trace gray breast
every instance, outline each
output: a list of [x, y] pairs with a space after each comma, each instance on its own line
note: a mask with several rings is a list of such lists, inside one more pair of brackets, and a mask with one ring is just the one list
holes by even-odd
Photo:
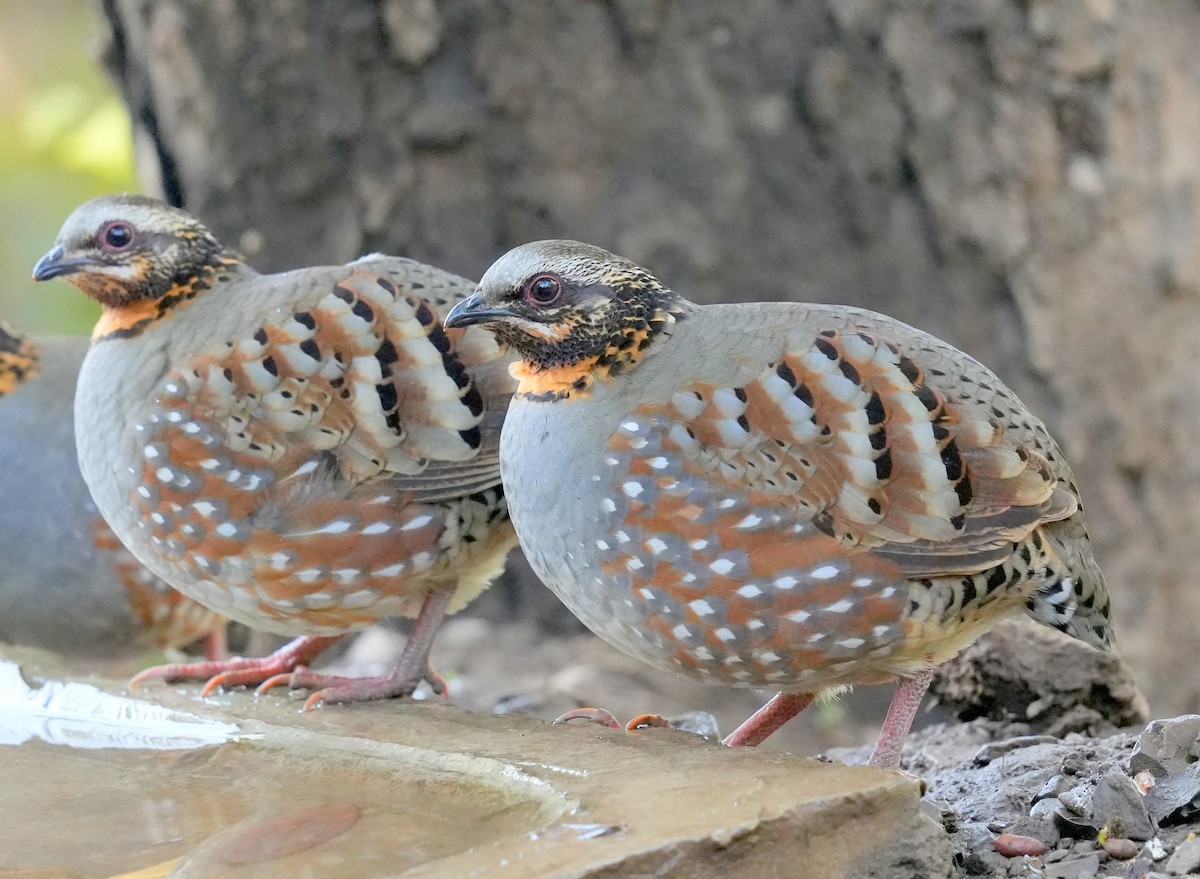
[[619, 382], [599, 384], [593, 397], [585, 401], [536, 402], [513, 400], [501, 440], [501, 467], [509, 509], [525, 554], [535, 573], [585, 625], [616, 648], [667, 670], [679, 671], [669, 659], [671, 649], [646, 637], [644, 609], [632, 597], [628, 578], [603, 571], [602, 566], [627, 533], [619, 527], [619, 492], [614, 492], [613, 478], [619, 469], [606, 448], [626, 416]]

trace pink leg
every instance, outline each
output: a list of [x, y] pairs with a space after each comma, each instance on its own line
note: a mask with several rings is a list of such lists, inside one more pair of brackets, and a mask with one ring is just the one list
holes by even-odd
[[919, 706], [932, 678], [932, 667], [911, 678], [900, 679], [874, 750], [868, 762], [869, 766], [898, 770], [903, 746]]
[[808, 707], [816, 696], [810, 693], [779, 693], [722, 741], [724, 745], [733, 747], [740, 746], [757, 746], [793, 717]]
[[205, 658], [211, 661], [222, 661], [228, 659], [227, 625], [223, 624], [206, 634], [203, 639]]
[[302, 636], [290, 642], [266, 657], [250, 658], [234, 657], [226, 660], [155, 666], [142, 671], [131, 680], [130, 684], [135, 687], [152, 678], [162, 678], [169, 681], [186, 680], [207, 680], [201, 692], [206, 696], [219, 688], [229, 688], [259, 682], [312, 661], [320, 653], [339, 640], [341, 636]]
[[281, 675], [265, 682], [258, 688], [261, 692], [283, 682], [292, 687], [313, 688], [317, 690], [305, 701], [305, 711], [324, 703], [340, 703], [401, 697], [410, 695], [422, 680], [428, 681], [436, 693], [445, 693], [445, 682], [429, 668], [429, 656], [433, 641], [443, 621], [447, 606], [457, 587], [452, 585], [437, 589], [427, 596], [415, 622], [398, 663], [387, 677], [365, 678], [353, 678], [315, 674], [299, 668], [289, 676]]

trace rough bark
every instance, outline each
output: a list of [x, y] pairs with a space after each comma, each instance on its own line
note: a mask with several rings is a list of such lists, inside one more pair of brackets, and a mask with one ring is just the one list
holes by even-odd
[[647, 265], [675, 288], [698, 300], [786, 298], [838, 301], [880, 309], [939, 334], [993, 366], [1047, 421], [1073, 460], [1116, 600], [1118, 634], [1158, 713], [1194, 708], [1200, 696], [1193, 658], [1200, 647], [1197, 526], [1200, 521], [1200, 383], [1194, 364], [1200, 304], [1200, 9], [1184, 0], [988, 0], [984, 2], [605, 0], [268, 0], [101, 0], [111, 33], [104, 59], [134, 111], [144, 180], [203, 217], [265, 269], [348, 259], [373, 249], [401, 252], [475, 277], [507, 246], [542, 237], [574, 237], [605, 245]]

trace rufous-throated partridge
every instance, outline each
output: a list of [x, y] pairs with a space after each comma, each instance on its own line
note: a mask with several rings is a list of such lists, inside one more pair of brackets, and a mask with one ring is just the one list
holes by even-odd
[[[349, 264], [266, 275], [256, 272], [189, 214], [146, 197], [112, 196], [89, 201], [74, 211], [33, 273], [36, 280], [63, 277], [104, 308], [79, 376], [74, 410], [80, 469], [105, 520], [140, 561], [187, 596], [253, 628], [300, 637], [270, 657], [152, 669], [140, 676], [213, 677], [208, 686], [284, 682], [316, 689], [308, 705], [406, 695], [424, 678], [440, 690], [440, 680], [428, 667], [429, 648], [444, 615], [466, 605], [498, 575], [515, 540], [500, 484], [497, 450], [500, 428], [513, 386], [504, 349], [483, 330], [443, 331], [441, 315], [471, 291], [471, 282], [412, 260], [374, 255]], [[379, 678], [347, 679], [312, 674], [302, 665], [343, 633], [394, 615], [418, 617], [393, 673]]]
[[870, 763], [894, 768], [932, 670], [1005, 616], [1021, 611], [1102, 649], [1111, 646], [1106, 585], [1092, 555], [1076, 486], [1062, 452], [1041, 423], [991, 371], [945, 342], [881, 314], [843, 306], [776, 302], [698, 306], [671, 291], [642, 268], [596, 247], [569, 241], [543, 241], [515, 248], [488, 269], [476, 293], [450, 310], [446, 327], [485, 326], [522, 357], [514, 368], [519, 383], [501, 439], [501, 465], [513, 521], [532, 568], [583, 622], [610, 644], [659, 668], [718, 685], [778, 688], [781, 692], [726, 739], [727, 744], [756, 745], [825, 690], [898, 679], [898, 687]]

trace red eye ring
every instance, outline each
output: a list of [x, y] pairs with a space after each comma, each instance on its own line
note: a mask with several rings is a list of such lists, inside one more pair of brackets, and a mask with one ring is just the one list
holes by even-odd
[[119, 252], [127, 249], [135, 242], [136, 234], [132, 225], [124, 221], [117, 220], [107, 223], [101, 230], [98, 237], [102, 249], [111, 252]]
[[562, 282], [556, 275], [549, 273], [543, 273], [534, 276], [525, 283], [522, 290], [522, 294], [526, 301], [537, 306], [549, 306], [558, 300], [562, 293]]

